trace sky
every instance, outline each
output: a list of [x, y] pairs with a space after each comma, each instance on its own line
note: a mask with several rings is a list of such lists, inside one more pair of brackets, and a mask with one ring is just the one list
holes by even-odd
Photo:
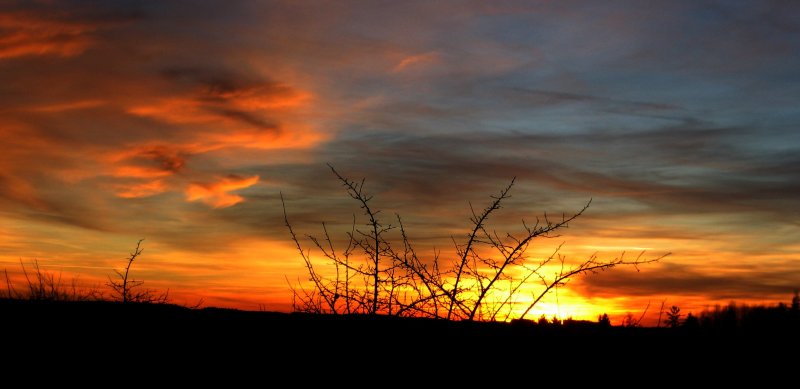
[[638, 269], [618, 269], [578, 279], [543, 304], [543, 313], [592, 319], [599, 311], [620, 315], [665, 303], [696, 311], [733, 300], [752, 303], [786, 301], [800, 284], [800, 72], [800, 3], [787, 1], [521, 1], [133, 1], [2, 1], [0, 14], [0, 267], [18, 277], [19, 263], [37, 260], [45, 269], [78, 279], [82, 285], [101, 285], [142, 237], [144, 251], [134, 270], [149, 288], [169, 289], [174, 301], [249, 309], [289, 310], [289, 280], [303, 280], [303, 267], [283, 223], [281, 192], [296, 231], [319, 235], [321, 221], [344, 229], [359, 212], [325, 164], [329, 163], [352, 179], [362, 179], [385, 215], [401, 214], [412, 238], [424, 249], [452, 253], [452, 241], [469, 233], [469, 204], [480, 206], [516, 176], [512, 197], [491, 226], [501, 231], [519, 231], [521, 219], [578, 210], [592, 198], [592, 206], [559, 237], [538, 241], [531, 253], [545, 253], [563, 243], [562, 253], [577, 261], [595, 252], [602, 258], [646, 251], [646, 257], [673, 253], [659, 263]]

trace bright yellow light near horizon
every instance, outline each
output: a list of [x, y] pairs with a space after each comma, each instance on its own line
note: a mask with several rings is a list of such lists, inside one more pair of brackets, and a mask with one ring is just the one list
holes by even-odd
[[[502, 309], [495, 319], [499, 321], [510, 321], [516, 319], [537, 320], [544, 315], [549, 321], [556, 317], [560, 320], [570, 319], [595, 321], [602, 314], [608, 312], [610, 307], [596, 304], [566, 287], [553, 288], [546, 294], [526, 313], [527, 309], [544, 290], [544, 286], [540, 284], [533, 284], [520, 287], [514, 297], [510, 299], [508, 305]], [[507, 282], [487, 296], [486, 306], [490, 308], [495, 301], [505, 301], [510, 292]]]

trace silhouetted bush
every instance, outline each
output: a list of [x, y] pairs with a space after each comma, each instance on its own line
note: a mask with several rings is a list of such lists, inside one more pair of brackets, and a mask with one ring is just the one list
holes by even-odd
[[[97, 301], [104, 300], [109, 297], [100, 288], [88, 288], [78, 286], [78, 278], [73, 278], [68, 281], [63, 280], [61, 272], [57, 273], [49, 272], [43, 269], [36, 259], [28, 265], [20, 261], [24, 285], [20, 287], [16, 286], [9, 275], [7, 269], [3, 271], [6, 287], [4, 293], [0, 293], [0, 298], [46, 301]], [[141, 244], [143, 240], [139, 240], [135, 249], [126, 260], [126, 268], [122, 271], [115, 270], [117, 279], [110, 277], [107, 285], [111, 289], [110, 299], [125, 303], [129, 302], [148, 303], [165, 303], [169, 301], [168, 292], [160, 293], [154, 290], [141, 288], [143, 281], [136, 280], [129, 275], [133, 262], [142, 252]]]
[[684, 328], [691, 329], [699, 328], [700, 324], [700, 322], [698, 318], [691, 313], [689, 313], [684, 320], [683, 325], [682, 325]]
[[[587, 209], [591, 201], [575, 214], [562, 216], [555, 220], [545, 215], [531, 224], [523, 220], [521, 232], [500, 234], [488, 227], [488, 221], [510, 196], [514, 180], [497, 194], [481, 212], [471, 208], [471, 227], [460, 244], [454, 237], [455, 253], [451, 261], [440, 260], [438, 251], [428, 260], [419, 257], [398, 214], [392, 224], [379, 217], [380, 211], [372, 207], [372, 197], [364, 191], [365, 181], [351, 181], [329, 165], [330, 169], [343, 185], [348, 195], [357, 202], [366, 220], [360, 228], [355, 216], [344, 248], [337, 250], [325, 224], [321, 225], [323, 237], [305, 236], [329, 263], [329, 271], [321, 271], [301, 244], [289, 220], [284, 201], [284, 221], [308, 272], [311, 287], [292, 286], [294, 307], [296, 311], [322, 313], [360, 313], [426, 317], [465, 320], [509, 320], [516, 316], [523, 320], [536, 304], [553, 289], [566, 285], [573, 276], [605, 270], [622, 265], [636, 266], [657, 261], [664, 257], [626, 259], [624, 254], [611, 260], [602, 260], [594, 255], [570, 266], [565, 257], [559, 254], [560, 245], [549, 257], [537, 260], [529, 257], [527, 250], [535, 238], [554, 237]], [[521, 291], [536, 286], [540, 288], [529, 302], [522, 303]], [[549, 265], [556, 265], [557, 271], [553, 274], [543, 270]]]

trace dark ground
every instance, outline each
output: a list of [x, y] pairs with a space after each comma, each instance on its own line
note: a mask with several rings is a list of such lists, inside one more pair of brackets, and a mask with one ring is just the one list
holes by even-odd
[[0, 300], [0, 329], [6, 338], [3, 343], [3, 365], [7, 367], [19, 363], [55, 361], [60, 364], [76, 363], [98, 369], [109, 366], [124, 370], [146, 367], [176, 372], [177, 366], [192, 365], [192, 374], [218, 371], [223, 366], [248, 372], [263, 371], [272, 374], [299, 374], [312, 378], [319, 371], [334, 371], [343, 379], [361, 374], [413, 375], [417, 373], [459, 371], [459, 377], [495, 375], [506, 378], [515, 370], [568, 374], [577, 379], [584, 375], [625, 371], [654, 372], [669, 367], [724, 375], [764, 368], [782, 370], [784, 365], [796, 372], [800, 351], [797, 331], [725, 330], [602, 327], [591, 322], [577, 322], [572, 325], [542, 326], [527, 322], [508, 323], [475, 323], [387, 317], [318, 315], [244, 311], [210, 308], [195, 310], [173, 305], [143, 304], [124, 304], [109, 302], [41, 302], [17, 300]]

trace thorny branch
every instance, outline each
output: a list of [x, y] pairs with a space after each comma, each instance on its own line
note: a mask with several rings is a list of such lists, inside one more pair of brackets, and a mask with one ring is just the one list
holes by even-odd
[[[670, 254], [645, 259], [643, 253], [631, 260], [625, 259], [625, 253], [613, 260], [601, 260], [595, 255], [572, 265], [559, 253], [563, 244], [558, 246], [549, 257], [537, 260], [527, 254], [534, 239], [555, 237], [588, 209], [591, 200], [576, 213], [553, 220], [545, 214], [531, 225], [522, 219], [522, 232], [501, 234], [489, 228], [487, 222], [493, 214], [501, 209], [516, 180], [514, 179], [496, 195], [491, 197], [491, 201], [479, 214], [471, 205], [470, 230], [462, 244], [453, 236], [456, 260], [443, 269], [439, 250], [434, 250], [431, 258], [419, 258], [400, 215], [396, 215], [397, 225], [383, 224], [378, 217], [380, 211], [371, 207], [372, 196], [364, 192], [365, 180], [352, 181], [328, 165], [349, 196], [357, 201], [365, 219], [363, 230], [358, 227], [357, 216], [353, 216], [352, 228], [347, 233], [347, 245], [343, 251], [337, 251], [326, 223], [322, 224], [323, 237], [319, 239], [311, 235], [305, 236], [329, 263], [321, 273], [312, 262], [310, 250], [304, 249], [288, 218], [285, 201], [281, 193], [285, 224], [305, 266], [311, 283], [306, 290], [298, 279], [298, 286], [292, 286], [292, 302], [295, 310], [320, 313], [359, 313], [440, 318], [451, 320], [506, 320], [525, 317], [552, 290], [566, 285], [570, 279], [582, 274], [599, 272], [618, 266], [637, 266], [658, 261]], [[538, 290], [523, 304], [520, 298], [538, 285]], [[546, 275], [555, 262], [558, 270], [550, 276]]]

